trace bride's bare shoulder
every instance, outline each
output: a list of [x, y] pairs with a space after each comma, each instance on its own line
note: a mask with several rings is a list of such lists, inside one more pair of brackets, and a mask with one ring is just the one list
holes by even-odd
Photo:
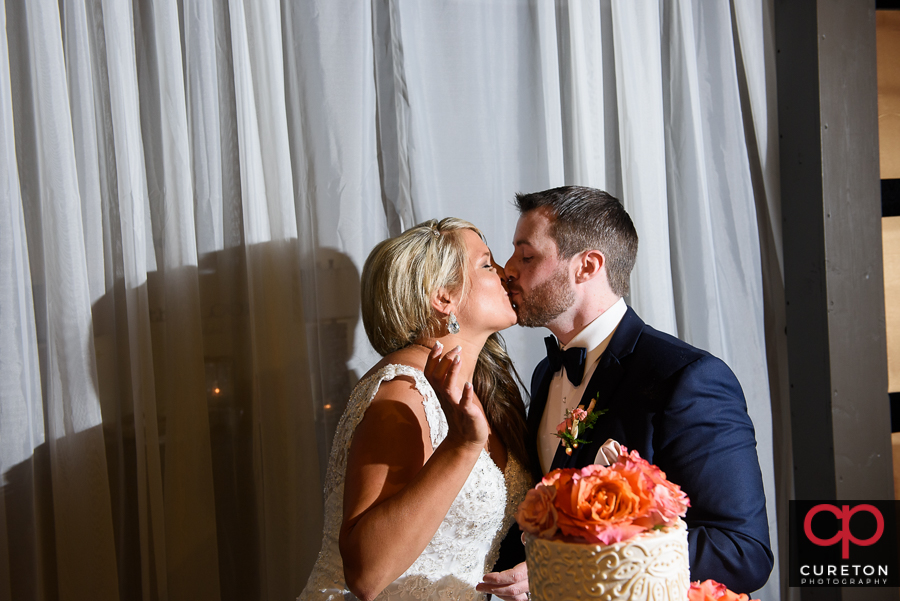
[[[378, 456], [378, 461], [386, 465], [398, 465], [408, 463], [420, 467], [431, 451], [428, 424], [423, 405], [423, 398], [412, 375], [398, 374], [391, 379], [381, 382], [354, 435], [354, 450], [371, 460], [373, 456]], [[421, 370], [424, 366], [425, 356], [420, 361], [415, 351], [410, 353], [403, 349], [387, 356], [370, 370], [364, 378], [369, 377], [388, 365], [404, 365]]]

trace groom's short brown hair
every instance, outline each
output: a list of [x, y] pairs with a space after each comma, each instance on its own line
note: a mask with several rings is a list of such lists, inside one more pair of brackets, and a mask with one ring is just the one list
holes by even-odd
[[629, 277], [635, 263], [638, 245], [638, 236], [630, 217], [619, 200], [606, 192], [592, 188], [576, 186], [566, 186], [533, 193], [516, 195], [516, 205], [521, 215], [540, 208], [546, 208], [551, 218], [550, 233], [557, 245], [560, 258], [568, 259], [585, 250], [598, 250], [604, 255], [610, 288], [616, 295], [625, 296], [629, 290]]

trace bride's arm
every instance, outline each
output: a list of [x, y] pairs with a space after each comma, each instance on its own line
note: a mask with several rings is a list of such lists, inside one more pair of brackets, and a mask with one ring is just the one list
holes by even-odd
[[349, 454], [345, 479], [344, 516], [339, 542], [347, 586], [360, 600], [369, 601], [410, 567], [428, 544], [469, 475], [485, 443], [488, 426], [479, 402], [470, 388], [465, 389], [459, 402], [450, 407], [443, 405], [449, 424], [448, 436], [431, 454], [430, 429], [422, 405], [422, 398], [409, 378], [398, 378], [383, 384], [355, 432]]

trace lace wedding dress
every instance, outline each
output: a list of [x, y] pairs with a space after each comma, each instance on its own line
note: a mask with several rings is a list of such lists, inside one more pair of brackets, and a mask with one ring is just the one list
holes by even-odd
[[[504, 475], [486, 452], [482, 451], [470, 475], [429, 544], [409, 569], [382, 592], [378, 598], [392, 601], [419, 600], [484, 599], [485, 595], [474, 590], [485, 572], [490, 571], [499, 553], [499, 545], [512, 523], [515, 510], [531, 483], [526, 470], [510, 453]], [[422, 372], [409, 366], [392, 364], [384, 367], [359, 383], [353, 391], [344, 414], [338, 424], [326, 477], [324, 539], [316, 564], [298, 601], [352, 600], [356, 598], [346, 588], [338, 542], [341, 523], [346, 464], [353, 433], [382, 383], [400, 375], [412, 377], [422, 397], [433, 449], [447, 436], [447, 422], [434, 392]]]

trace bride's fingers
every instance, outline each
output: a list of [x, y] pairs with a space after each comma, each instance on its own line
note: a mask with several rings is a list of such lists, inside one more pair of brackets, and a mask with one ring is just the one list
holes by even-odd
[[427, 378], [429, 378], [433, 376], [440, 363], [440, 358], [443, 351], [443, 344], [437, 341], [429, 353], [426, 362], [424, 370], [423, 370]]
[[[443, 384], [444, 390], [450, 393], [457, 390], [457, 380], [461, 367], [461, 358], [457, 353], [449, 363], [449, 368], [443, 380]], [[451, 399], [455, 401], [457, 399]]]
[[429, 379], [434, 383], [442, 383], [450, 368], [453, 355], [457, 352], [458, 347], [454, 348], [447, 352], [443, 353], [444, 348], [442, 344], [437, 342], [429, 354], [424, 372]]
[[448, 383], [453, 370], [458, 365], [461, 349], [458, 345], [446, 353], [441, 357], [434, 373], [435, 382], [439, 384], [445, 391], [449, 391]]
[[466, 382], [463, 387], [463, 391], [459, 404], [460, 410], [467, 410], [474, 402], [475, 395], [471, 383]]

